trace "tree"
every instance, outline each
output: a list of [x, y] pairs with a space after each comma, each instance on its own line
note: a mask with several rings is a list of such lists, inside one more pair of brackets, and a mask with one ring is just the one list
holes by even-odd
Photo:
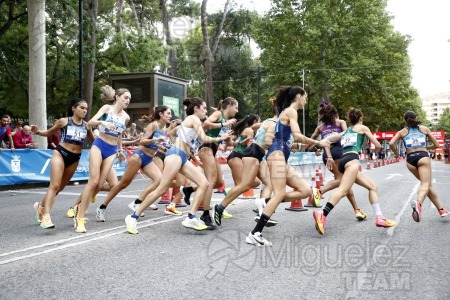
[[446, 132], [448, 135], [450, 132], [450, 109], [448, 106], [443, 112], [440, 118], [438, 123], [435, 127], [436, 130], [442, 130]]
[[226, 1], [223, 12], [222, 20], [218, 28], [217, 34], [214, 39], [212, 50], [210, 46], [208, 27], [207, 22], [206, 8], [207, 6], [207, 0], [203, 0], [201, 7], [201, 26], [203, 37], [203, 44], [205, 53], [204, 56], [204, 64], [206, 75], [206, 91], [205, 98], [207, 106], [210, 107], [214, 106], [213, 74], [214, 56], [218, 48], [218, 47], [222, 33], [223, 25], [227, 15], [228, 11], [228, 7], [230, 0]]
[[[338, 109], [342, 118], [350, 106], [361, 108], [365, 116], [364, 123], [374, 130], [388, 130], [398, 126], [400, 117], [386, 118], [386, 111], [395, 116], [402, 116], [406, 109], [421, 110], [417, 91], [411, 87], [411, 75], [407, 47], [410, 39], [395, 32], [389, 22], [390, 18], [386, 11], [386, 2], [382, 0], [340, 1], [328, 0], [319, 2], [312, 0], [296, 1], [274, 0], [271, 10], [256, 24], [255, 39], [262, 50], [261, 59], [264, 68], [271, 70], [271, 76], [265, 80], [267, 85], [302, 85], [302, 70], [306, 71], [307, 92], [316, 96], [307, 100], [312, 108], [317, 107], [321, 98], [329, 99]], [[308, 121], [314, 123], [318, 112], [313, 108]], [[273, 91], [265, 91], [270, 95]]]

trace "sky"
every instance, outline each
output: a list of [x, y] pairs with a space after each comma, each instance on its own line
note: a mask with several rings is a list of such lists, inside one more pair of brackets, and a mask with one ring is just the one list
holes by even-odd
[[[445, 92], [450, 92], [450, 19], [449, 15], [450, 9], [450, 0], [388, 0], [387, 12], [394, 17], [392, 21], [395, 30], [405, 35], [411, 36], [412, 40], [408, 48], [408, 52], [412, 66], [412, 85], [418, 90], [421, 98]], [[267, 11], [270, 7], [270, 0], [232, 0], [232, 2], [240, 4], [249, 9], [253, 9], [259, 12]], [[209, 0], [207, 6], [207, 12], [213, 12], [222, 10], [226, 1], [224, 0]]]

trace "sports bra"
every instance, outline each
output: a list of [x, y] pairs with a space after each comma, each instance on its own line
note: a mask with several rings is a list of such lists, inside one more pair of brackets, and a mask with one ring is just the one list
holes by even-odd
[[271, 121], [272, 122], [276, 122], [273, 118], [269, 118], [262, 122], [261, 126], [259, 128], [256, 133], [255, 138], [254, 136], [254, 141], [258, 144], [262, 146], [265, 146], [265, 138], [267, 131], [263, 128], [266, 123], [267, 122]]
[[126, 114], [124, 111], [121, 116], [117, 115], [114, 111], [113, 106], [110, 106], [109, 111], [103, 115], [100, 119], [100, 120], [105, 121], [114, 125], [114, 129], [110, 129], [100, 124], [98, 127], [99, 131], [108, 135], [115, 137], [119, 137], [125, 129]]
[[[226, 131], [229, 129], [225, 127], [220, 127], [222, 128], [216, 128], [208, 130], [206, 134], [207, 135], [211, 137], [216, 137], [220, 136], [221, 132], [221, 131], [225, 130]], [[225, 115], [222, 112], [222, 117], [220, 121], [215, 123], [225, 123], [226, 121]]]
[[183, 122], [179, 127], [177, 133], [180, 140], [188, 145], [191, 149], [191, 152], [196, 146], [196, 141], [198, 138], [198, 136], [194, 128], [189, 128], [183, 125]]
[[[342, 132], [342, 128], [339, 126], [335, 124], [324, 124], [320, 133], [322, 139], [328, 138], [328, 137], [339, 134]], [[335, 142], [330, 145], [340, 145], [340, 143], [339, 142]]]
[[419, 128], [420, 127], [408, 127], [408, 134], [402, 138], [406, 150], [414, 149], [419, 148], [426, 148], [427, 144], [426, 140], [427, 138], [426, 134], [422, 133]]
[[63, 143], [67, 143], [81, 146], [83, 145], [87, 135], [87, 124], [83, 119], [81, 124], [77, 124], [73, 121], [72, 117], [68, 117], [68, 121], [66, 125], [62, 128], [61, 129], [61, 138], [60, 142]]
[[341, 144], [343, 148], [343, 152], [344, 154], [348, 152], [354, 152], [361, 153], [361, 151], [364, 140], [365, 135], [360, 133], [358, 133], [353, 130], [353, 126], [349, 127], [348, 127], [344, 134], [341, 138]]
[[[161, 137], [166, 137], [167, 130], [165, 128], [162, 130], [157, 126], [156, 125], [156, 129], [151, 136], [150, 139], [155, 139]], [[159, 146], [160, 146], [164, 144], [164, 142], [160, 142], [156, 143], [157, 142], [146, 145], [145, 146], [145, 147], [155, 151], [158, 150]]]

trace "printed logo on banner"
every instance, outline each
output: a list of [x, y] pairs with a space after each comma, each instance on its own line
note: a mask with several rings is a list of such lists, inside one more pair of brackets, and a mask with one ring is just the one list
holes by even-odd
[[18, 173], [16, 172], [20, 172], [20, 156], [14, 155], [11, 160], [11, 165], [12, 171]]

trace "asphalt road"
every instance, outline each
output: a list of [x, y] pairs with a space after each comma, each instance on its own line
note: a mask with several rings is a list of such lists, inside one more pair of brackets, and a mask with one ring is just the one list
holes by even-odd
[[[423, 221], [419, 223], [413, 222], [409, 201], [415, 197], [418, 183], [402, 162], [364, 172], [378, 184], [381, 207], [385, 216], [397, 219], [397, 227], [388, 230], [375, 227], [373, 211], [367, 199], [367, 191], [359, 187], [354, 189], [359, 206], [369, 215], [367, 221], [357, 222], [348, 201], [344, 198], [329, 216], [325, 236], [319, 235], [315, 229], [311, 208], [305, 212], [292, 212], [284, 209], [290, 204], [281, 204], [274, 216], [280, 223], [276, 226], [264, 230], [264, 236], [273, 243], [273, 248], [255, 247], [245, 243], [245, 237], [254, 226], [253, 200], [241, 199], [227, 209], [235, 217], [223, 221], [222, 226], [214, 231], [196, 232], [181, 226], [184, 217], [165, 216], [162, 204], [157, 211], [146, 211], [146, 216], [138, 221], [139, 235], [131, 235], [126, 232], [124, 218], [130, 212], [127, 206], [148, 183], [140, 176], [108, 206], [106, 223], [95, 222], [95, 209], [106, 193], [100, 192], [96, 203], [89, 208], [86, 234], [74, 233], [72, 220], [64, 216], [84, 185], [69, 186], [57, 197], [52, 213], [52, 220], [56, 225], [56, 229], [44, 230], [34, 220], [33, 203], [43, 198], [46, 188], [33, 188], [0, 192], [0, 220], [0, 299], [239, 299], [450, 299], [449, 245], [450, 217], [441, 219], [429, 200], [424, 204]], [[439, 162], [433, 162], [434, 185], [445, 208], [449, 209], [450, 166]], [[314, 167], [305, 167], [301, 169], [309, 182]], [[223, 167], [227, 186], [232, 183], [229, 168]], [[224, 196], [214, 193], [212, 202], [216, 203]]]

